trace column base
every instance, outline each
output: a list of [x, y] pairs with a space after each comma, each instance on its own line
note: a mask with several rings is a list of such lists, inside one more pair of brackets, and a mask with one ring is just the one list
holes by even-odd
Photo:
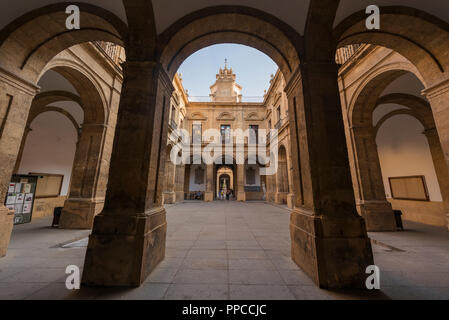
[[165, 209], [161, 207], [146, 214], [135, 216], [116, 216], [101, 214], [95, 218], [93, 231], [89, 238], [81, 284], [88, 286], [124, 287], [139, 287], [147, 277], [165, 257], [166, 234], [167, 228]]
[[204, 201], [207, 202], [212, 202], [214, 199], [214, 193], [212, 192], [206, 191], [204, 194]]
[[237, 201], [246, 201], [246, 192], [239, 191], [238, 193], [237, 191]]
[[176, 203], [176, 193], [174, 192], [163, 192], [163, 203], [166, 204], [172, 204]]
[[293, 261], [321, 288], [326, 289], [357, 288], [364, 288], [367, 276], [365, 272], [368, 265], [374, 265], [371, 244], [367, 234], [363, 217], [356, 216], [340, 219], [333, 219], [321, 216], [314, 216], [295, 208], [291, 215], [290, 229], [291, 233], [291, 252]]
[[287, 204], [288, 208], [293, 209], [295, 204], [295, 195], [291, 193], [290, 192], [287, 196]]
[[0, 205], [0, 257], [4, 257], [6, 255], [9, 244], [14, 223], [14, 214], [5, 207], [6, 206]]
[[184, 191], [176, 191], [176, 202], [182, 202], [184, 199]]
[[266, 201], [271, 202], [275, 202], [275, 193], [267, 192], [266, 197]]
[[368, 232], [381, 232], [396, 231], [397, 227], [395, 218], [392, 206], [389, 202], [385, 201], [373, 201], [371, 202], [366, 202], [357, 204], [357, 208], [361, 216], [365, 219], [366, 227]]
[[278, 204], [286, 204], [287, 202], [287, 196], [288, 194], [284, 192], [276, 192], [275, 197], [274, 195], [275, 203]]
[[59, 228], [64, 229], [92, 229], [94, 221], [95, 216], [101, 212], [104, 206], [104, 199], [99, 200], [91, 199], [70, 199], [70, 198], [65, 201], [59, 223]]

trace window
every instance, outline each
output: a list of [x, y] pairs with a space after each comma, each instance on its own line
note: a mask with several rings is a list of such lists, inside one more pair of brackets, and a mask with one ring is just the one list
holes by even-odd
[[194, 123], [192, 126], [192, 140], [193, 144], [201, 144], [202, 140], [202, 124], [200, 123]]
[[393, 199], [405, 200], [428, 201], [430, 200], [424, 176], [409, 176], [407, 177], [390, 177], [389, 179], [390, 187]]
[[279, 122], [281, 119], [281, 106], [278, 106], [277, 111], [277, 118]]
[[249, 144], [257, 144], [258, 142], [258, 132], [259, 126], [257, 125], [250, 125], [249, 128]]
[[255, 170], [251, 167], [247, 169], [246, 174], [246, 184], [249, 185], [254, 185], [256, 183], [255, 180]]
[[32, 175], [38, 176], [37, 184], [36, 189], [36, 198], [42, 198], [59, 197], [62, 187], [63, 180], [64, 176], [63, 175], [53, 174], [31, 173], [29, 174]]
[[205, 170], [202, 168], [197, 168], [195, 171], [195, 184], [200, 185], [204, 184], [204, 176]]
[[231, 126], [229, 125], [221, 125], [220, 130], [222, 139], [222, 143], [230, 143], [231, 141]]
[[268, 122], [268, 129], [269, 131], [272, 127], [272, 123], [270, 119]]

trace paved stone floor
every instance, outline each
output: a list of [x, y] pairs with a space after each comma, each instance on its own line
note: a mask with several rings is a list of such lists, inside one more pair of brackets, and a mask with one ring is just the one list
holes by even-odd
[[51, 219], [37, 219], [30, 224], [15, 227], [7, 257], [0, 259], [0, 299], [231, 299], [449, 299], [449, 232], [443, 229], [405, 222], [406, 232], [371, 234], [376, 263], [381, 269], [381, 291], [372, 292], [360, 291], [329, 291], [318, 289], [310, 280], [290, 259], [289, 212], [285, 208], [260, 202], [237, 203], [224, 201], [211, 203], [189, 202], [167, 207], [168, 232], [166, 258], [140, 288], [130, 289], [83, 288], [78, 291], [68, 291], [65, 287], [65, 266], [74, 264], [82, 267], [89, 231], [50, 229]]

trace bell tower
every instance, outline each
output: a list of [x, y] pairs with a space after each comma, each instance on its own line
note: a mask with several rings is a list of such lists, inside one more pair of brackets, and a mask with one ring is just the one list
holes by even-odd
[[230, 102], [237, 103], [242, 101], [242, 97], [241, 90], [242, 92], [242, 87], [236, 83], [236, 75], [233, 73], [232, 68], [228, 68], [228, 63], [226, 58], [225, 63], [224, 69], [220, 68], [219, 72], [216, 76], [216, 81], [210, 88], [211, 92], [210, 97], [212, 102]]

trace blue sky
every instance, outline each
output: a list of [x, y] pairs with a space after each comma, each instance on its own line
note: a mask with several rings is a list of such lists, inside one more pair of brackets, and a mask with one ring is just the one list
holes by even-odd
[[198, 51], [185, 60], [178, 71], [182, 74], [183, 84], [190, 96], [209, 96], [210, 91], [209, 87], [215, 82], [216, 76], [220, 67], [224, 67], [224, 59], [228, 59], [228, 67], [232, 67], [233, 71], [236, 75], [236, 82], [243, 87], [242, 96], [263, 96], [264, 92], [269, 86], [270, 75], [275, 74], [278, 68], [276, 64], [265, 54], [253, 48], [241, 45], [233, 44], [220, 44], [208, 47]]

